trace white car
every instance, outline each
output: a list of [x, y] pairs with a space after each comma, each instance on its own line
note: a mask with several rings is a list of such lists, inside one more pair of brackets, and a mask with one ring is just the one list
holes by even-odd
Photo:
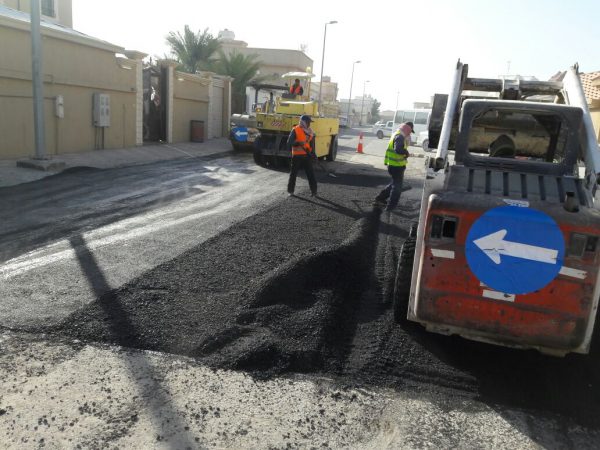
[[393, 134], [394, 128], [394, 122], [390, 121], [384, 122], [380, 121], [373, 125], [372, 131], [379, 139], [383, 139], [385, 137], [389, 137]]

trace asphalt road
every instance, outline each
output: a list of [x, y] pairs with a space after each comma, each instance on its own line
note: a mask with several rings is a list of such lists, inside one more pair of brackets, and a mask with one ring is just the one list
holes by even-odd
[[356, 154], [357, 132], [350, 130], [340, 137], [339, 161], [318, 166], [319, 198], [309, 198], [306, 180], [299, 180], [296, 198], [285, 194], [286, 173], [254, 166], [250, 154], [226, 154], [110, 170], [78, 170], [25, 185], [0, 189], [0, 208], [7, 218], [0, 226], [0, 433], [9, 448], [70, 447], [204, 448], [208, 447], [463, 448], [595, 448], [599, 444], [600, 376], [597, 354], [560, 359], [430, 334], [414, 323], [393, 324], [389, 299], [397, 252], [418, 214], [424, 159], [413, 157], [406, 178], [412, 189], [403, 193], [399, 208], [391, 214], [372, 209], [372, 199], [388, 180], [380, 164], [386, 143], [366, 135], [364, 156]]

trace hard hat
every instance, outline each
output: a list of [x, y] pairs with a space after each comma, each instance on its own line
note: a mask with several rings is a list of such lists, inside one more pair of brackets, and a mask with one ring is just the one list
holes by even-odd
[[310, 116], [308, 115], [303, 115], [300, 117], [300, 121], [303, 121], [308, 124], [312, 122], [312, 120]]

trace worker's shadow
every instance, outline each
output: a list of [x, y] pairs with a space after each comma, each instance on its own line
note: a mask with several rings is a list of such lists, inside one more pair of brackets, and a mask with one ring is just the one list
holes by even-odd
[[354, 210], [345, 206], [341, 205], [323, 197], [319, 196], [308, 198], [299, 196], [295, 196], [294, 198], [308, 203], [311, 203], [318, 206], [332, 211], [336, 213], [345, 215], [353, 219], [357, 220], [364, 216], [364, 212], [361, 210]]

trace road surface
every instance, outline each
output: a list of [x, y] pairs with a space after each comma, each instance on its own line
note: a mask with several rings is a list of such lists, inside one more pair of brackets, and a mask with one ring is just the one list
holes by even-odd
[[305, 179], [299, 180], [296, 198], [284, 193], [288, 174], [255, 166], [250, 154], [232, 153], [110, 170], [77, 170], [29, 184], [0, 190], [0, 208], [7, 216], [0, 227], [0, 435], [7, 448], [106, 448], [309, 447], [360, 448], [594, 448], [599, 444], [600, 395], [598, 355], [555, 358], [430, 334], [414, 323], [393, 324], [390, 297], [397, 252], [417, 216], [424, 158], [413, 157], [406, 178], [412, 189], [403, 193], [399, 209], [389, 214], [373, 209], [370, 202], [388, 180], [380, 162], [387, 142], [366, 136], [364, 155], [355, 154], [357, 135], [352, 129], [340, 138], [340, 160], [317, 167], [320, 197], [310, 198]]

